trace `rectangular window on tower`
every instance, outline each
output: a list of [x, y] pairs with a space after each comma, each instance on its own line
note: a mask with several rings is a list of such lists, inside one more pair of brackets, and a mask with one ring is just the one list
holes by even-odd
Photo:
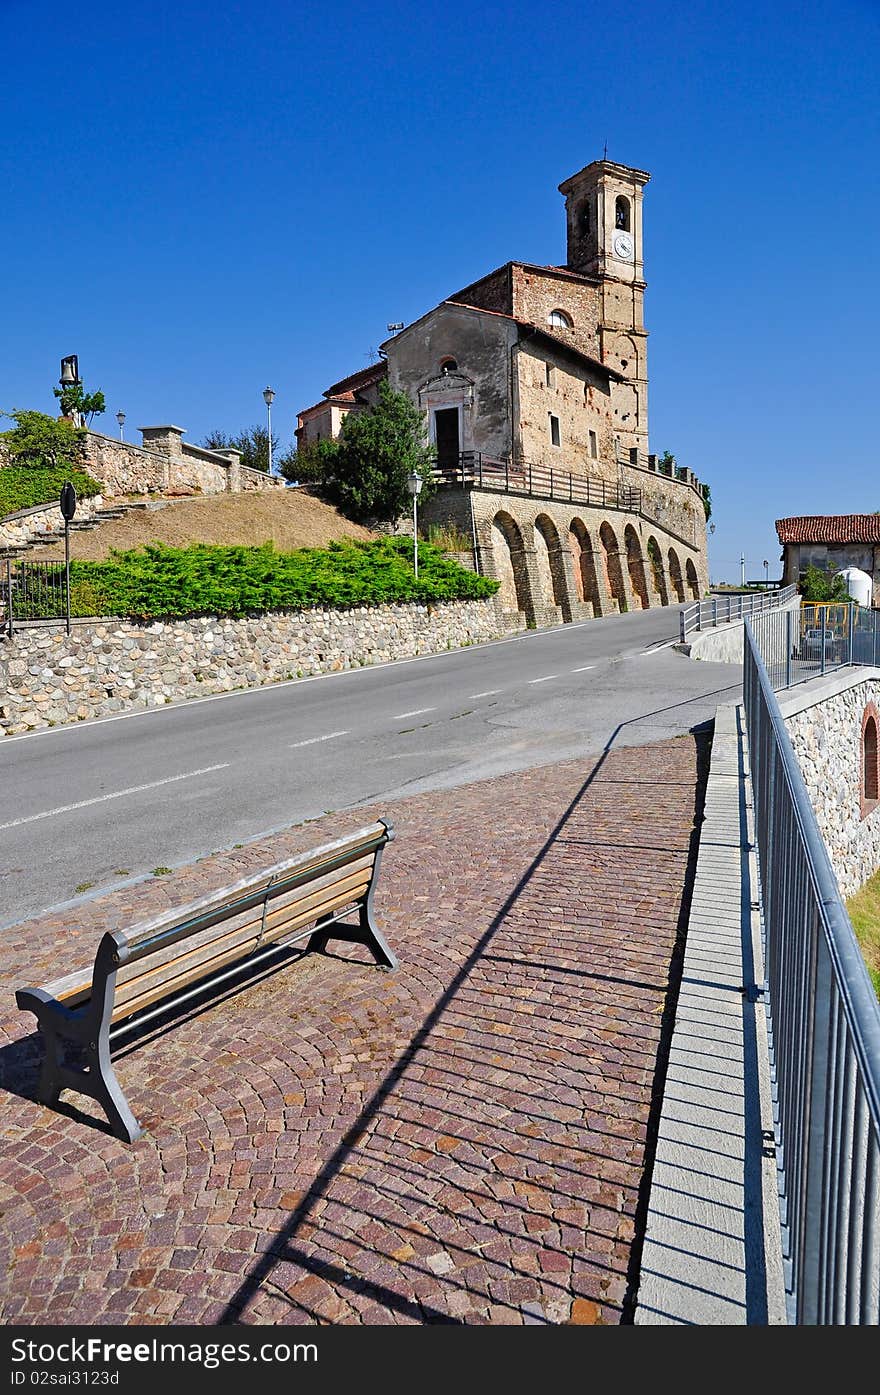
[[591, 458], [596, 459], [598, 458], [598, 442], [597, 433], [593, 430], [589, 430], [589, 449]]
[[545, 363], [545, 377], [546, 387], [551, 388], [555, 387], [555, 367], [549, 363]]
[[561, 446], [560, 427], [559, 417], [551, 413], [549, 416], [549, 424], [551, 444], [557, 447]]

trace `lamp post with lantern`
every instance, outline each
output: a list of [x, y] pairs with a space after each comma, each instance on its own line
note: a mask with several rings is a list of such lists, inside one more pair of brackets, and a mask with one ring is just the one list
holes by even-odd
[[264, 390], [262, 395], [267, 408], [268, 434], [268, 473], [271, 477], [273, 472], [272, 447], [271, 418], [271, 407], [275, 397], [275, 393], [268, 385]]
[[422, 478], [418, 471], [414, 469], [410, 474], [407, 481], [409, 491], [413, 500], [413, 542], [414, 576], [418, 579], [418, 499], [422, 486]]
[[121, 409], [115, 414], [119, 429], [120, 441], [124, 441], [124, 423], [127, 415]]

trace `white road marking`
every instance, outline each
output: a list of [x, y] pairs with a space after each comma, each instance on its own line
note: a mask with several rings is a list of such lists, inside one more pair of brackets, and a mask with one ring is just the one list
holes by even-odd
[[498, 694], [502, 690], [488, 690], [470, 695], [469, 701]]
[[229, 767], [228, 762], [183, 773], [160, 780], [133, 787], [129, 787], [112, 793], [77, 802], [66, 806], [61, 806], [36, 814], [12, 820], [0, 825], [0, 830], [6, 829], [87, 807], [93, 805], [155, 788]]
[[533, 680], [529, 680], [529, 685], [545, 682], [560, 676], [557, 674], [550, 674]]
[[436, 710], [433, 706], [406, 712], [402, 714], [396, 714], [392, 720], [398, 720], [424, 714]]
[[331, 733], [307, 739], [293, 743], [289, 743], [291, 748], [303, 747], [319, 743], [347, 735], [348, 731], [337, 731]]
[[582, 667], [576, 668], [571, 671], [574, 673], [578, 673], [582, 672], [589, 671], [595, 668], [595, 665], [588, 665]]

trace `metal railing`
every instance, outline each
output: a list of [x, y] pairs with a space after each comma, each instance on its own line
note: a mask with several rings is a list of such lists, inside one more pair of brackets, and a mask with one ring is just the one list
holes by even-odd
[[66, 569], [63, 561], [7, 560], [0, 590], [0, 628], [11, 636], [16, 627], [37, 622], [65, 620], [67, 606]]
[[467, 452], [460, 455], [456, 464], [439, 465], [433, 472], [435, 482], [442, 487], [472, 487], [502, 490], [507, 493], [530, 495], [570, 503], [639, 513], [642, 505], [642, 491], [637, 488], [599, 479], [591, 479], [547, 466], [497, 460], [476, 452]]
[[689, 633], [739, 620], [762, 611], [780, 608], [795, 598], [798, 586], [793, 585], [774, 591], [748, 594], [736, 593], [711, 597], [685, 606], [680, 613], [680, 640], [684, 644]]
[[767, 1003], [786, 1287], [790, 1321], [799, 1324], [877, 1324], [880, 1319], [880, 1008], [836, 881], [751, 620], [744, 621], [744, 696], [752, 784], [765, 954]]
[[880, 611], [861, 607], [852, 602], [805, 604], [798, 610], [777, 611], [754, 617], [754, 634], [773, 689], [779, 691], [809, 679], [853, 664], [880, 665]]

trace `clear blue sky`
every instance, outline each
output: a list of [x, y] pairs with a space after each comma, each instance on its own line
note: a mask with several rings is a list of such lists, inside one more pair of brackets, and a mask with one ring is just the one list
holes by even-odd
[[741, 551], [749, 578], [780, 572], [773, 520], [783, 514], [880, 510], [877, 410], [878, 73], [880, 6], [873, 0], [791, 3], [572, 3], [484, 5], [230, 3], [156, 0], [140, 6], [0, 0], [4, 42], [1, 164], [0, 408], [53, 409], [60, 356], [76, 352], [87, 387], [106, 391], [108, 432], [122, 407], [130, 440], [140, 425], [175, 422], [196, 442], [215, 426], [231, 431], [265, 421], [261, 389], [274, 386], [273, 426], [287, 445], [298, 409], [317, 400], [328, 383], [367, 364], [389, 321], [410, 321], [465, 283], [511, 258], [547, 263], [565, 260], [561, 180], [602, 154], [652, 172], [644, 203], [652, 450], [671, 450], [711, 485], [715, 512], [709, 562], [713, 580], [739, 580]]

